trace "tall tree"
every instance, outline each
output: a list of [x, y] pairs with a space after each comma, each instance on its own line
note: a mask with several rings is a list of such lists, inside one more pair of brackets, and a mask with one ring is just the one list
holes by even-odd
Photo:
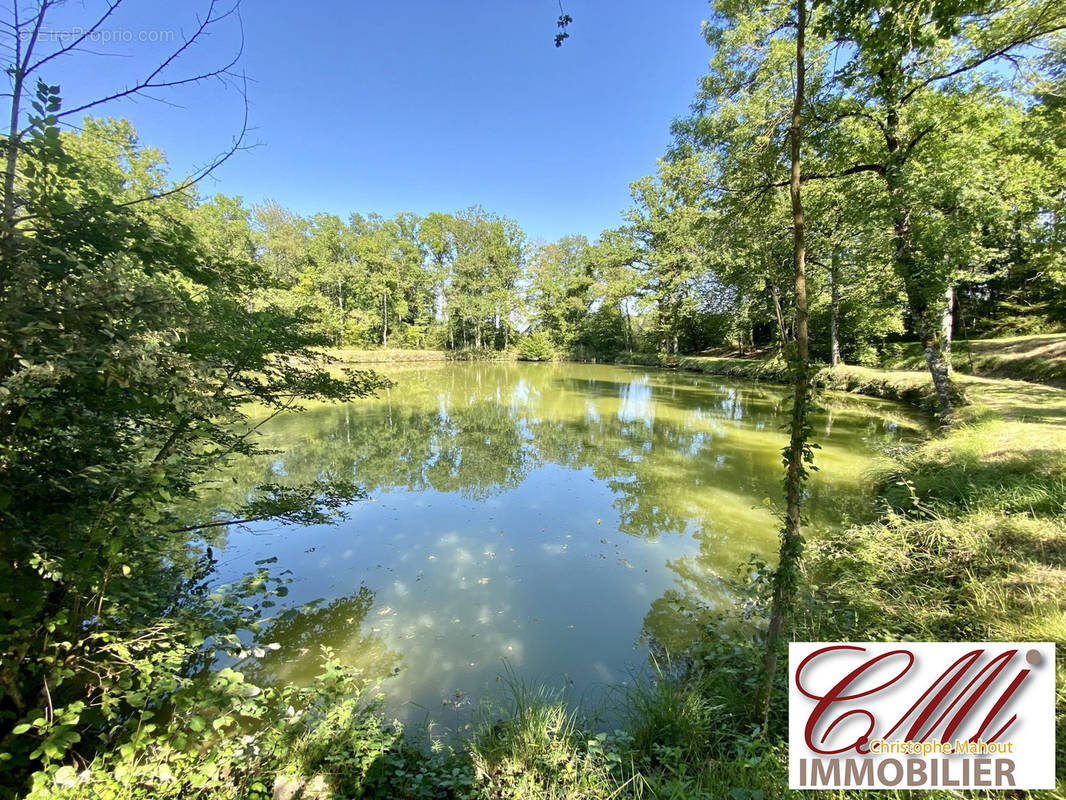
[[764, 722], [768, 719], [777, 666], [779, 646], [787, 616], [791, 612], [802, 552], [801, 517], [802, 492], [807, 475], [807, 466], [813, 459], [809, 438], [811, 432], [809, 421], [811, 390], [806, 279], [806, 258], [805, 223], [802, 196], [802, 169], [803, 117], [806, 87], [805, 40], [807, 25], [807, 0], [797, 0], [795, 8], [795, 87], [789, 128], [790, 194], [793, 223], [793, 249], [795, 316], [795, 351], [791, 356], [793, 372], [793, 406], [790, 421], [790, 441], [785, 453], [786, 475], [785, 479], [786, 507], [777, 565], [774, 571], [772, 602], [764, 656], [764, 674], [758, 699], [759, 713]]
[[997, 69], [1001, 63], [1016, 64], [1035, 51], [1032, 46], [1066, 28], [1066, 8], [1054, 0], [1001, 0], [992, 3], [957, 0], [906, 0], [886, 7], [862, 0], [825, 3], [819, 18], [818, 31], [834, 40], [839, 61], [834, 77], [837, 89], [823, 115], [835, 121], [848, 120], [853, 148], [840, 147], [833, 175], [873, 173], [882, 179], [893, 232], [893, 264], [906, 292], [909, 307], [938, 396], [942, 414], [952, 411], [952, 390], [944, 336], [949, 294], [956, 280], [952, 264], [922, 258], [916, 226], [930, 207], [920, 188], [923, 167], [936, 159], [930, 155], [958, 123], [958, 115], [968, 98], [952, 91], [985, 70]]
[[540, 245], [534, 252], [529, 265], [529, 294], [532, 315], [537, 325], [548, 333], [556, 347], [568, 349], [573, 347], [580, 332], [580, 327], [589, 313], [592, 300], [591, 294], [594, 278], [587, 239], [582, 236], [569, 236], [556, 242]]

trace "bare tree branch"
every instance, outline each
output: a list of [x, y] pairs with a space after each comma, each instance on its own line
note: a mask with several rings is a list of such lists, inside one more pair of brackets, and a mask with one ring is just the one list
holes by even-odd
[[243, 26], [240, 27], [240, 44], [236, 53], [230, 61], [221, 67], [183, 78], [160, 80], [160, 76], [183, 54], [202, 37], [209, 28], [236, 14], [239, 20], [237, 10], [240, 4], [235, 4], [231, 9], [220, 16], [214, 16], [214, 10], [217, 4], [216, 0], [211, 0], [208, 13], [200, 23], [196, 31], [177, 48], [146, 77], [133, 86], [64, 111], [55, 114], [56, 119], [63, 119], [115, 101], [135, 95], [142, 95], [146, 90], [169, 89], [200, 83], [213, 78], [222, 80], [239, 77], [230, 72], [243, 55], [244, 43]]
[[[166, 189], [119, 203], [118, 207], [129, 207], [185, 192], [209, 176], [237, 152], [248, 147], [246, 142], [249, 129], [249, 105], [247, 95], [247, 75], [232, 72], [243, 54], [245, 41], [240, 12], [240, 0], [235, 0], [224, 10], [220, 10], [219, 0], [210, 0], [204, 15], [198, 16], [196, 29], [177, 46], [145, 76], [127, 88], [52, 114], [53, 118], [65, 127], [78, 128], [71, 118], [112, 102], [133, 97], [142, 97], [157, 102], [170, 102], [149, 92], [177, 88], [215, 79], [230, 87], [237, 87], [243, 104], [243, 114], [239, 132], [234, 136], [230, 146], [206, 164], [193, 170], [187, 177]], [[23, 66], [15, 77], [20, 80], [12, 94], [12, 110], [8, 154], [9, 169], [5, 179], [5, 216], [10, 226], [31, 221], [36, 215], [17, 216], [14, 201], [15, 168], [17, 161], [17, 143], [32, 127], [18, 129], [21, 113], [20, 102], [27, 78], [57, 57], [72, 54], [122, 6], [124, 0], [105, 0], [108, 9], [76, 40], [29, 65], [47, 11], [57, 0], [41, 0], [34, 21], [34, 30], [24, 53], [20, 53], [17, 62]], [[224, 65], [189, 76], [168, 78], [165, 73], [199, 41], [211, 33], [211, 29], [231, 18], [237, 19], [239, 43], [234, 56]], [[19, 21], [16, 13], [14, 29], [22, 29], [29, 21]], [[20, 50], [24, 36], [15, 35], [15, 47]], [[14, 154], [16, 164], [10, 165]]]
[[108, 10], [80, 36], [67, 45], [48, 55], [27, 68], [27, 74], [35, 72], [50, 61], [71, 51], [78, 47], [81, 43], [95, 34], [103, 23], [119, 8], [124, 0], [115, 0], [111, 2], [105, 0], [108, 6]]

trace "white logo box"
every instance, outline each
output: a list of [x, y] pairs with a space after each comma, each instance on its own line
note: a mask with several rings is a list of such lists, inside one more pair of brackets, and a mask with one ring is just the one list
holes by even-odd
[[940, 642], [862, 643], [800, 643], [789, 644], [789, 787], [794, 790], [836, 788], [869, 789], [1053, 789], [1055, 784], [1055, 649], [1052, 643], [952, 643]]

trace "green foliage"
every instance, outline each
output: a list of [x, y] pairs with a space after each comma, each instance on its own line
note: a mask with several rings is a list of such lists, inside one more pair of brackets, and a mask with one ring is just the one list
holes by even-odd
[[[0, 518], [6, 533], [0, 546], [0, 688], [0, 740], [7, 757], [0, 766], [3, 784], [15, 790], [34, 769], [40, 778], [77, 753], [85, 761], [106, 743], [128, 741], [130, 747], [145, 747], [186, 690], [187, 681], [218, 655], [243, 650], [236, 631], [260, 629], [269, 597], [288, 590], [265, 573], [251, 576], [229, 591], [208, 591], [211, 552], [187, 533], [188, 522], [217, 524], [217, 519], [179, 520], [174, 507], [195, 498], [230, 461], [262, 452], [245, 417], [250, 402], [277, 414], [308, 401], [350, 401], [389, 384], [371, 372], [333, 369], [301, 315], [281, 309], [265, 297], [272, 278], [249, 258], [239, 234], [242, 216], [235, 207], [212, 202], [204, 213], [187, 190], [150, 204], [122, 205], [125, 198], [166, 184], [160, 155], [139, 148], [128, 124], [89, 122], [81, 134], [62, 134], [43, 116], [20, 147], [15, 203], [21, 222], [0, 232], [6, 257], [0, 278]], [[324, 476], [305, 488], [263, 484], [232, 513], [306, 523], [335, 517], [360, 491], [349, 481]], [[59, 108], [58, 88], [41, 86], [41, 106]]]
[[[1062, 429], [1063, 400], [1060, 392], [1042, 392], [1047, 404], [1037, 413], [1031, 390], [1012, 395], [1010, 383], [975, 386], [975, 400], [995, 402], [996, 406], [976, 405], [966, 415], [975, 425], [957, 425], [941, 435], [900, 454], [875, 477], [884, 506], [880, 520], [865, 526], [828, 534], [812, 544], [807, 567], [809, 586], [808, 609], [796, 635], [812, 640], [1061, 641], [1066, 634], [1066, 590], [1062, 568], [1066, 537], [1061, 511], [1066, 505], [1066, 485], [1063, 481], [1066, 436]], [[1058, 759], [1063, 757], [1062, 735], [1066, 726], [1066, 692], [1057, 697]], [[1057, 667], [1061, 677], [1066, 660], [1060, 652]]]
[[519, 360], [530, 361], [550, 361], [555, 359], [555, 350], [547, 333], [541, 330], [536, 330], [519, 340], [517, 350]]

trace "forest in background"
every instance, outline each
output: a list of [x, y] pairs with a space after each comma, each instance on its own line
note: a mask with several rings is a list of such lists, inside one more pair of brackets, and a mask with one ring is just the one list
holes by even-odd
[[[272, 277], [271, 298], [307, 314], [315, 331], [337, 347], [508, 348], [524, 334], [540, 331], [562, 354], [601, 358], [635, 352], [691, 353], [730, 347], [741, 353], [784, 346], [792, 336], [791, 231], [787, 195], [774, 134], [787, 93], [785, 63], [733, 64], [725, 41], [689, 116], [674, 121], [675, 143], [651, 175], [632, 183], [633, 204], [615, 229], [603, 231], [594, 242], [579, 234], [551, 242], [531, 242], [517, 221], [474, 207], [454, 213], [301, 217], [275, 202], [249, 207], [236, 197], [199, 198], [191, 187], [152, 211], [194, 217], [199, 235], [227, 258], [257, 263]], [[846, 81], [815, 83], [811, 129], [804, 143], [809, 231], [811, 340], [815, 356], [827, 362], [880, 363], [885, 343], [916, 338], [930, 314], [949, 342], [952, 332], [970, 338], [1059, 331], [1064, 325], [1063, 209], [1066, 162], [1063, 122], [1064, 68], [1051, 54], [1005, 68], [994, 59], [936, 80], [916, 68], [894, 109], [869, 86], [865, 97]], [[92, 162], [101, 190], [129, 197], [167, 184], [164, 154], [140, 145], [130, 122], [87, 120], [79, 134], [65, 134], [71, 152]], [[756, 73], [771, 78], [754, 93], [737, 93]], [[822, 42], [822, 70], [832, 46]]]
[[[505, 349], [538, 331], [561, 356], [609, 359], [634, 352], [680, 354], [726, 349], [744, 353], [783, 348], [792, 337], [791, 231], [786, 185], [774, 180], [774, 153], [753, 131], [776, 122], [769, 116], [737, 128], [731, 116], [749, 112], [731, 105], [704, 112], [710, 88], [698, 100], [699, 114], [675, 121], [676, 143], [651, 175], [632, 183], [633, 204], [617, 226], [592, 241], [578, 234], [552, 242], [531, 242], [517, 221], [474, 206], [459, 212], [299, 216], [275, 201], [253, 206], [223, 195], [200, 199], [191, 187], [152, 209], [192, 219], [198, 235], [223, 257], [257, 264], [270, 276], [269, 299], [304, 314], [312, 330], [336, 348]], [[998, 74], [976, 76], [919, 94], [905, 147], [913, 283], [930, 288], [937, 302], [925, 301], [946, 333], [972, 338], [1055, 332], [1066, 326], [1063, 190], [1066, 179], [1062, 66], [1039, 73], [1021, 93]], [[846, 98], [827, 98], [826, 119], [814, 120], [833, 135], [812, 134], [807, 141], [809, 230], [811, 340], [815, 358], [872, 366], [883, 362], [886, 344], [917, 339], [917, 291], [894, 268], [896, 241], [877, 119]], [[127, 121], [87, 120], [80, 133], [64, 133], [71, 152], [94, 163], [101, 189], [130, 197], [168, 185], [164, 154], [141, 145]], [[845, 119], [852, 133], [829, 128]]]

